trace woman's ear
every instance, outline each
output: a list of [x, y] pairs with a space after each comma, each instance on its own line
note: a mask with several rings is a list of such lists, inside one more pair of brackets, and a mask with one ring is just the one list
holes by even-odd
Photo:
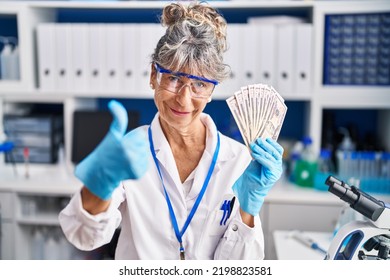
[[150, 83], [150, 87], [153, 91], [155, 88], [156, 74], [156, 70], [153, 63], [151, 65]]

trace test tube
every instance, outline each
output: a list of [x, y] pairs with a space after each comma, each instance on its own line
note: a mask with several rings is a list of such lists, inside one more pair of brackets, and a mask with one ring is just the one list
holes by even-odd
[[346, 164], [346, 157], [345, 152], [341, 151], [337, 151], [336, 153], [338, 165], [338, 172], [340, 177], [345, 178], [346, 178], [346, 172], [345, 168]]
[[381, 163], [381, 175], [383, 178], [390, 179], [390, 153], [384, 152], [383, 154], [382, 152]]
[[359, 166], [359, 153], [354, 151], [350, 152], [350, 172], [349, 177], [360, 177]]
[[367, 177], [371, 178], [375, 178], [376, 177], [375, 166], [375, 153], [372, 151], [368, 152], [367, 153]]

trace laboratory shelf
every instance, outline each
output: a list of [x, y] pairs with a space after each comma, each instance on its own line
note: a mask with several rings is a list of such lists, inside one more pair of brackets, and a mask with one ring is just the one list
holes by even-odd
[[39, 214], [29, 217], [21, 217], [16, 220], [17, 223], [21, 225], [41, 226], [58, 226], [59, 224], [58, 217], [58, 213], [54, 214]]

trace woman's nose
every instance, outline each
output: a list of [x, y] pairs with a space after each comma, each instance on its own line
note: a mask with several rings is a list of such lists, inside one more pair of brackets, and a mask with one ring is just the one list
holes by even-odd
[[179, 90], [177, 93], [176, 98], [176, 99], [181, 105], [185, 105], [190, 102], [191, 102], [191, 86], [188, 84], [184, 84]]

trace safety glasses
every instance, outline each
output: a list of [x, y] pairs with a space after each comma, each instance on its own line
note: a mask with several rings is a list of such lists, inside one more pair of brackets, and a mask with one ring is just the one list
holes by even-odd
[[[156, 63], [154, 63], [155, 68], [157, 73], [157, 82], [160, 87], [175, 94], [178, 94], [184, 86], [188, 85], [190, 88], [191, 97], [196, 98], [205, 99], [210, 97], [215, 87], [218, 83], [217, 81], [208, 79], [203, 77], [193, 75], [181, 72], [176, 72], [166, 69], [162, 67]], [[189, 82], [185, 82], [185, 80], [189, 80]]]

